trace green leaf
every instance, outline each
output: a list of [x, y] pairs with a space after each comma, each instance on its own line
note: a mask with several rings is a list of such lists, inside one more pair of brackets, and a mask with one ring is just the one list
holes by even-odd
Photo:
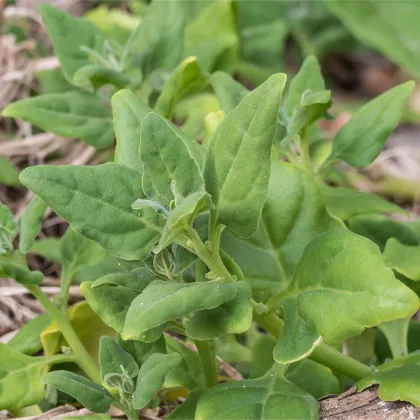
[[113, 374], [117, 373], [122, 374], [127, 373], [131, 378], [135, 378], [139, 374], [139, 369], [136, 362], [132, 356], [122, 348], [110, 337], [102, 336], [100, 340], [99, 351], [99, 360], [101, 371], [101, 376], [103, 379], [109, 374]]
[[241, 101], [244, 97], [249, 91], [242, 85], [236, 81], [228, 74], [220, 71], [216, 71], [218, 72], [213, 73], [210, 78], [212, 86], [220, 103], [221, 109], [226, 113], [228, 113], [234, 109]]
[[236, 289], [233, 285], [210, 282], [196, 283], [176, 283], [157, 280], [151, 283], [131, 304], [127, 314], [122, 335], [124, 339], [140, 338], [144, 333], [169, 321], [175, 320], [198, 310], [211, 309], [219, 306], [226, 301], [234, 298], [236, 294]]
[[19, 243], [19, 248], [21, 252], [26, 253], [30, 251], [34, 244], [36, 236], [38, 235], [41, 229], [43, 218], [47, 208], [46, 204], [38, 197], [35, 195], [26, 208], [19, 221], [20, 232]]
[[[95, 313], [86, 301], [82, 301], [73, 305], [67, 309], [67, 316], [75, 332], [86, 349], [95, 361], [98, 359], [99, 351], [99, 341], [101, 336], [106, 335], [115, 336], [115, 331], [103, 322], [101, 318]], [[60, 352], [63, 346], [70, 347], [56, 323], [52, 322], [49, 327], [42, 331], [41, 336], [41, 340], [45, 354], [51, 356]]]
[[407, 245], [419, 245], [420, 241], [420, 237], [412, 224], [406, 223], [386, 217], [382, 215], [363, 215], [353, 217], [348, 220], [348, 225], [351, 230], [357, 234], [365, 236], [374, 242], [383, 250], [388, 240], [393, 237], [397, 239], [401, 243]]
[[250, 380], [233, 381], [217, 385], [207, 390], [200, 396], [195, 415], [195, 420], [232, 419], [257, 419], [266, 420], [270, 419], [283, 420], [288, 420], [292, 418], [301, 419], [318, 419], [318, 404], [314, 398], [284, 378], [282, 374], [273, 374], [269, 373], [262, 378]]
[[378, 328], [385, 336], [388, 342], [393, 358], [398, 358], [404, 356], [408, 354], [407, 342], [408, 334], [408, 330], [410, 322], [411, 317], [406, 317], [408, 318], [403, 318], [384, 323], [379, 325]]
[[380, 213], [405, 213], [406, 211], [392, 202], [388, 201], [377, 195], [359, 191], [353, 188], [337, 187], [333, 187], [323, 184], [319, 184], [320, 190], [326, 202], [328, 210], [336, 216], [343, 220], [346, 220], [354, 216], [365, 214]]
[[239, 236], [244, 237], [250, 237], [255, 233], [264, 203], [267, 195], [270, 173], [270, 164], [272, 143], [276, 127], [277, 115], [286, 78], [284, 74], [275, 74], [262, 85], [244, 97], [240, 103], [221, 123], [213, 137], [206, 163], [204, 176], [207, 190], [211, 195], [218, 215], [218, 222], [225, 225]]
[[197, 256], [187, 250], [183, 247], [177, 244], [173, 244], [172, 251], [174, 256], [175, 264], [173, 271], [173, 276], [178, 276], [182, 274], [186, 270], [197, 260]]
[[372, 0], [363, 1], [356, 9], [349, 3], [336, 0], [332, 0], [325, 3], [329, 10], [339, 18], [350, 32], [365, 44], [378, 50], [393, 61], [406, 70], [417, 76], [420, 76], [420, 65], [418, 41], [418, 29], [416, 17], [417, 10], [417, 4], [414, 2], [400, 2], [397, 7], [391, 2], [379, 2]]
[[7, 343], [9, 347], [19, 352], [30, 356], [31, 355], [38, 353], [42, 350], [42, 344], [40, 336], [43, 331], [51, 324], [51, 318], [46, 314], [42, 314], [30, 320], [21, 328], [19, 330], [16, 335], [13, 336], [11, 340]]
[[384, 401], [407, 401], [416, 406], [420, 406], [420, 383], [418, 380], [420, 373], [420, 362], [418, 352], [407, 357], [394, 360], [386, 363], [378, 367], [376, 371], [369, 376], [363, 379], [356, 384], [357, 391], [359, 392], [375, 384], [379, 384], [378, 394], [379, 398]]
[[186, 400], [176, 407], [166, 418], [168, 420], [194, 420], [195, 418], [196, 407], [204, 389], [202, 388], [194, 388], [189, 394]]
[[104, 47], [105, 38], [101, 31], [95, 27], [92, 23], [84, 19], [75, 17], [47, 3], [43, 3], [38, 8], [53, 44], [55, 54], [60, 61], [61, 67], [64, 74], [68, 81], [72, 84], [74, 74], [78, 69], [91, 63], [91, 62], [86, 52], [82, 51], [81, 46], [89, 47], [89, 48], [98, 52], [102, 52]]
[[324, 340], [327, 344], [337, 345], [347, 338], [358, 335], [366, 328], [397, 319], [410, 316], [418, 310], [419, 300], [414, 293], [395, 278], [391, 270], [385, 266], [379, 248], [369, 240], [343, 229], [337, 229], [319, 235], [307, 247], [296, 269], [290, 284], [271, 299], [268, 304], [271, 308], [282, 306], [285, 313], [285, 325], [284, 332], [274, 351], [274, 359], [280, 363], [290, 363], [306, 357], [312, 352], [313, 348]]
[[148, 113], [152, 110], [132, 92], [125, 89], [116, 93], [112, 98], [113, 119], [115, 135], [117, 140], [116, 142], [115, 161], [125, 165], [138, 172], [142, 173], [143, 164], [140, 158], [139, 152], [140, 140], [140, 132], [143, 120]]
[[196, 56], [201, 67], [205, 71], [211, 72], [215, 70], [232, 70], [237, 60], [239, 41], [236, 28], [236, 18], [233, 1], [217, 1], [210, 4], [202, 10], [200, 14], [191, 23], [186, 26], [184, 36], [184, 56]]
[[295, 108], [300, 105], [302, 96], [305, 91], [309, 89], [313, 91], [325, 90], [325, 84], [317, 58], [314, 56], [310, 56], [306, 58], [299, 71], [291, 81], [287, 92], [287, 96], [284, 102], [284, 107], [288, 114], [291, 116]]
[[181, 196], [185, 197], [192, 193], [204, 190], [204, 181], [197, 163], [192, 156], [187, 144], [171, 127], [162, 117], [155, 113], [150, 113], [144, 118], [141, 129], [140, 157], [143, 163], [143, 188], [147, 196], [159, 202], [169, 208], [169, 204], [174, 198], [171, 188], [172, 182], [175, 182], [177, 190]]
[[95, 94], [79, 91], [71, 91], [62, 93], [55, 93], [38, 96], [12, 103], [4, 109], [2, 115], [24, 120], [39, 127], [45, 131], [49, 131], [57, 135], [69, 138], [79, 138], [86, 143], [99, 149], [108, 148], [114, 141], [111, 112]]
[[45, 393], [44, 386], [40, 380], [41, 375], [45, 372], [49, 365], [55, 362], [56, 357], [32, 357], [22, 354], [3, 343], [0, 343], [0, 408], [7, 410], [16, 410], [39, 403], [43, 398]]
[[114, 86], [118, 89], [122, 89], [135, 82], [134, 81], [122, 73], [99, 64], [92, 64], [80, 68], [74, 75], [73, 80], [76, 85], [81, 86], [90, 86], [95, 91], [106, 85], [110, 85]]
[[319, 234], [329, 229], [330, 221], [323, 200], [313, 179], [301, 170], [290, 164], [274, 161], [272, 165], [268, 193], [257, 231], [251, 238], [244, 240], [225, 230], [222, 237], [222, 247], [240, 266], [246, 279], [251, 285], [254, 290], [268, 290], [277, 291], [289, 281], [295, 268], [298, 263], [307, 244]]
[[68, 82], [64, 76], [62, 71], [58, 68], [59, 69], [47, 70], [36, 73], [38, 78], [41, 86], [41, 94], [60, 93], [70, 91], [74, 91], [75, 87]]
[[124, 340], [118, 335], [118, 343], [122, 349], [123, 349], [133, 357], [137, 365], [140, 366], [154, 353], [166, 353], [166, 342], [163, 336], [156, 341], [152, 343], [146, 343], [134, 340]]
[[11, 186], [17, 186], [17, 187], [21, 185], [19, 178], [19, 170], [4, 156], [0, 156], [0, 184]]
[[386, 265], [411, 280], [420, 281], [420, 245], [411, 246], [400, 243], [397, 238], [390, 238], [386, 243], [384, 251], [384, 258]]
[[205, 387], [205, 382], [202, 364], [200, 357], [197, 352], [189, 348], [179, 341], [167, 334], [165, 334], [166, 347], [166, 351], [168, 354], [175, 353], [180, 354], [182, 358], [179, 364], [172, 369], [166, 376], [164, 387], [170, 388], [175, 387], [183, 387], [191, 390], [197, 387]]
[[73, 229], [89, 239], [94, 240], [114, 255], [127, 260], [145, 259], [148, 255], [159, 238], [163, 221], [153, 210], [149, 209], [138, 211], [132, 210], [131, 205], [135, 198], [143, 197], [138, 173], [131, 169], [122, 165], [114, 163], [107, 163], [95, 167], [73, 166], [38, 166], [25, 169], [21, 175], [22, 183], [43, 199], [55, 212], [69, 222]]
[[175, 107], [180, 100], [185, 97], [203, 90], [207, 83], [207, 77], [202, 73], [196, 57], [188, 57], [181, 62], [175, 69], [170, 76], [157, 100], [155, 107], [155, 112], [167, 118], [171, 118]]
[[49, 238], [45, 238], [38, 240], [36, 240], [33, 245], [30, 252], [37, 254], [47, 259], [60, 264], [62, 260], [60, 250], [60, 246], [61, 238], [47, 237]]
[[367, 103], [355, 113], [349, 122], [342, 127], [333, 140], [333, 150], [327, 162], [331, 162], [337, 160], [342, 160], [350, 165], [358, 168], [362, 168], [368, 165], [378, 156], [390, 134], [395, 129], [399, 122], [407, 101], [412, 93], [414, 86], [414, 82], [408, 82], [393, 88]]
[[76, 399], [88, 409], [96, 413], [106, 413], [109, 409], [114, 400], [111, 394], [102, 386], [80, 375], [67, 371], [53, 371], [43, 376], [42, 381], [47, 384], [53, 386]]
[[213, 204], [211, 200], [210, 195], [204, 192], [197, 192], [189, 195], [180, 202], [168, 215], [164, 229], [158, 245], [154, 250], [155, 253], [159, 252], [164, 248], [176, 240], [183, 234], [187, 233], [188, 228], [191, 227], [194, 221], [198, 215], [212, 208]]
[[247, 331], [250, 327], [252, 320], [252, 310], [251, 299], [252, 291], [250, 286], [246, 282], [240, 281], [235, 284], [237, 291], [236, 296], [232, 299], [224, 303], [216, 308], [195, 312], [188, 323], [186, 331], [188, 336], [194, 339], [201, 340], [209, 340], [220, 336], [227, 333], [233, 333], [238, 334]]
[[38, 285], [42, 283], [44, 276], [42, 272], [38, 271], [30, 271], [27, 267], [24, 255], [17, 251], [13, 252], [15, 253], [0, 254], [0, 277], [9, 277], [14, 279], [21, 284], [26, 285], [24, 284]]
[[122, 333], [127, 312], [131, 303], [152, 280], [145, 275], [138, 276], [134, 273], [114, 273], [106, 276], [93, 282], [88, 281], [81, 283], [81, 291], [92, 308], [105, 323], [120, 333]]
[[0, 255], [13, 250], [13, 246], [12, 242], [17, 232], [17, 227], [13, 215], [8, 208], [8, 207], [0, 202]]
[[178, 353], [162, 354], [157, 353], [150, 356], [141, 367], [137, 380], [136, 390], [133, 396], [133, 408], [140, 409], [145, 407], [162, 386], [165, 380], [166, 375], [181, 361], [181, 357]]
[[113, 419], [109, 416], [104, 414], [90, 414], [92, 415], [83, 416], [79, 416], [63, 417], [62, 420], [111, 420]]

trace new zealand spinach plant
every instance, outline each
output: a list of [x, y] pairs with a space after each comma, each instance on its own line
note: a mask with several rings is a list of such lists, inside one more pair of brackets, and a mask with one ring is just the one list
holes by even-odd
[[[50, 400], [55, 388], [72, 397], [95, 413], [107, 413], [112, 404], [132, 419], [139, 418], [139, 411], [164, 399], [189, 396], [167, 419], [318, 419], [318, 397], [343, 390], [344, 378], [360, 390], [378, 383], [380, 398], [420, 404], [420, 384], [413, 372], [420, 372], [420, 356], [408, 342], [410, 319], [420, 306], [412, 285], [420, 279], [418, 262], [420, 236], [418, 225], [397, 222], [393, 229], [380, 227], [395, 222], [380, 213], [405, 212], [401, 208], [374, 195], [327, 185], [323, 182], [338, 160], [360, 169], [376, 159], [390, 133], [395, 128], [414, 85], [410, 82], [396, 87], [362, 107], [334, 138], [331, 147], [319, 139], [318, 119], [330, 118], [331, 94], [326, 88], [316, 59], [310, 56], [285, 90], [286, 75], [276, 73], [250, 93], [225, 73], [202, 73], [196, 61], [187, 58], [170, 77], [152, 110], [133, 91], [122, 89], [112, 97], [114, 131], [118, 140], [115, 161], [96, 166], [34, 166], [22, 171], [20, 181], [36, 195], [17, 225], [6, 207], [0, 207], [0, 274], [14, 278], [29, 290], [45, 308], [46, 317], [34, 320], [31, 329], [25, 327], [8, 345], [0, 344], [0, 408], [15, 410]], [[220, 110], [206, 114], [204, 139], [198, 144], [171, 122], [173, 105], [181, 87], [205, 82], [218, 99]], [[42, 273], [27, 269], [25, 253], [35, 252], [62, 263], [61, 293], [52, 303], [41, 290]], [[36, 240], [47, 206], [71, 225], [61, 241]], [[82, 280], [81, 289], [86, 301], [66, 309], [71, 280]], [[245, 379], [234, 380], [223, 373], [227, 363], [234, 365]], [[378, 329], [377, 352], [358, 352], [354, 349], [373, 345]], [[18, 250], [13, 246], [19, 229]], [[43, 348], [44, 356], [33, 356]]]

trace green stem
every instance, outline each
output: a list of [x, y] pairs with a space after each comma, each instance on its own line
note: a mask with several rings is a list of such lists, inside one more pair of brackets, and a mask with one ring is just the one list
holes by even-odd
[[298, 27], [292, 30], [292, 34], [302, 53], [305, 57], [307, 57], [311, 55], [316, 55], [316, 49], [310, 38], [303, 25], [299, 25]]
[[57, 325], [73, 352], [76, 358], [76, 361], [79, 365], [92, 380], [98, 383], [102, 382], [98, 366], [89, 354], [77, 335], [68, 319], [49, 299], [42, 291], [39, 286], [33, 285], [24, 285], [41, 304], [47, 313]]
[[215, 342], [212, 340], [205, 340], [203, 341], [197, 340], [194, 341], [201, 359], [202, 364], [205, 377], [206, 383], [208, 387], [212, 387], [218, 383], [217, 371]]
[[64, 312], [65, 312], [67, 306], [69, 291], [70, 291], [71, 281], [74, 274], [66, 268], [66, 264], [62, 265], [62, 270], [60, 283], [61, 287], [60, 292], [54, 299], [55, 304]]
[[307, 134], [307, 129], [303, 129], [301, 133], [300, 147], [301, 149], [303, 163], [305, 170], [311, 174], [312, 176], [312, 165], [310, 157], [309, 146], [309, 138]]
[[138, 420], [139, 418], [139, 410], [134, 409], [130, 404], [125, 405], [120, 403], [121, 402], [114, 401], [113, 404], [115, 407], [122, 411], [126, 414], [128, 420]]
[[[323, 343], [315, 348], [309, 357], [312, 360], [322, 364], [351, 378], [357, 380], [361, 379], [371, 374], [371, 369], [362, 363], [352, 358], [347, 356], [340, 352]], [[253, 301], [253, 317], [255, 321], [271, 335], [278, 340], [282, 333], [284, 325], [283, 320], [282, 320], [270, 311], [266, 316], [263, 312], [263, 305]]]
[[234, 282], [235, 280], [225, 266], [221, 260], [218, 253], [216, 259], [210, 251], [204, 244], [199, 236], [195, 230], [191, 227], [188, 231], [190, 239], [193, 245], [196, 254], [206, 265], [212, 272], [218, 275], [223, 278], [228, 282]]

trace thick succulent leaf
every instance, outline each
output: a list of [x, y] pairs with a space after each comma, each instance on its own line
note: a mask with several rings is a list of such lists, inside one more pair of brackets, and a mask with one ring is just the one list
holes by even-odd
[[0, 184], [11, 186], [20, 186], [21, 184], [19, 178], [19, 172], [17, 168], [4, 156], [0, 156]]
[[53, 371], [43, 376], [41, 380], [45, 383], [53, 386], [76, 399], [88, 409], [96, 413], [106, 413], [109, 409], [114, 400], [111, 394], [102, 386], [78, 374], [68, 371]]
[[134, 340], [123, 340], [119, 334], [118, 338], [118, 342], [119, 346], [132, 356], [139, 367], [154, 353], [166, 353], [166, 342], [163, 336], [154, 342], [152, 343], [146, 343]]
[[51, 318], [46, 314], [42, 314], [28, 321], [12, 338], [7, 344], [11, 348], [19, 352], [30, 356], [40, 352], [42, 349], [42, 344], [40, 336], [43, 331], [51, 324]]
[[200, 398], [204, 390], [203, 388], [194, 388], [189, 394], [186, 400], [181, 404], [176, 407], [166, 418], [168, 420], [195, 420], [195, 414], [197, 405]]
[[3, 111], [2, 115], [15, 118], [21, 119], [60, 136], [71, 138], [79, 138], [88, 144], [100, 149], [106, 148], [112, 145], [114, 138], [112, 123], [112, 116], [110, 111], [97, 96], [91, 93], [79, 91], [72, 91], [63, 93], [43, 95], [19, 101], [11, 104]]
[[163, 222], [159, 215], [151, 209], [147, 209], [140, 211], [132, 210], [131, 205], [135, 199], [143, 196], [138, 173], [131, 169], [122, 165], [114, 163], [107, 163], [96, 167], [73, 166], [38, 166], [25, 169], [21, 174], [22, 183], [43, 199], [54, 211], [68, 221], [74, 230], [86, 237], [97, 242], [111, 253], [123, 259], [130, 260], [146, 259], [160, 236]]
[[81, 47], [87, 47], [102, 54], [104, 48], [105, 38], [102, 32], [93, 24], [85, 19], [81, 18], [75, 17], [47, 3], [42, 3], [38, 9], [41, 15], [49, 36], [52, 41], [54, 47], [54, 51], [60, 62], [63, 73], [69, 82], [73, 83], [73, 76], [78, 69], [91, 63], [87, 53], [82, 51]]
[[240, 102], [249, 91], [244, 86], [233, 79], [229, 74], [219, 71], [217, 71], [211, 75], [211, 84], [220, 103], [221, 109], [226, 113], [228, 113], [234, 109]]
[[176, 188], [180, 195], [185, 197], [192, 193], [204, 190], [204, 181], [197, 163], [192, 156], [187, 144], [172, 128], [162, 117], [155, 113], [150, 113], [144, 118], [141, 129], [140, 156], [143, 163], [143, 188], [147, 196], [159, 202], [169, 208], [169, 204], [175, 198], [171, 189], [171, 183], [175, 182]]
[[[99, 353], [99, 343], [100, 337], [104, 335], [115, 336], [115, 331], [103, 322], [101, 318], [93, 311], [86, 301], [82, 301], [73, 305], [67, 309], [67, 316], [74, 330], [82, 343], [93, 359], [97, 360]], [[41, 336], [41, 341], [43, 346], [44, 354], [51, 356], [60, 352], [63, 346], [70, 347], [56, 323], [52, 322], [47, 328], [42, 331]]]
[[81, 284], [81, 291], [92, 308], [105, 323], [120, 333], [122, 332], [126, 315], [129, 307], [132, 302], [151, 281], [150, 277], [144, 275], [138, 276], [133, 273], [116, 273], [107, 275], [93, 282], [86, 281]]
[[196, 56], [201, 68], [205, 71], [211, 72], [215, 70], [232, 70], [237, 58], [239, 40], [237, 35], [235, 9], [232, 1], [219, 1], [211, 3], [201, 11], [201, 13], [190, 23], [186, 26], [184, 36], [184, 56]]
[[378, 394], [379, 398], [384, 401], [407, 401], [416, 406], [420, 406], [420, 383], [418, 379], [420, 376], [420, 360], [419, 353], [414, 353], [406, 357], [393, 360], [378, 367], [376, 371], [369, 376], [363, 379], [356, 384], [357, 391], [361, 391], [375, 384], [379, 384]]
[[184, 234], [194, 221], [196, 217], [212, 208], [213, 206], [210, 195], [204, 192], [197, 192], [189, 195], [184, 199], [168, 214], [164, 229], [158, 245], [154, 250], [155, 253], [160, 251], [167, 246], [176, 240], [180, 235]]
[[271, 298], [268, 303], [269, 307], [283, 306], [285, 313], [285, 332], [275, 349], [274, 358], [281, 363], [298, 360], [307, 356], [322, 338], [327, 344], [337, 345], [347, 338], [358, 335], [367, 327], [375, 326], [385, 322], [410, 316], [417, 311], [419, 304], [417, 296], [394, 277], [392, 270], [386, 267], [378, 247], [367, 239], [343, 229], [337, 229], [320, 235], [311, 242], [306, 249], [287, 288]]
[[169, 321], [175, 320], [181, 317], [200, 310], [215, 308], [227, 301], [235, 297], [237, 290], [232, 284], [224, 284], [211, 282], [195, 283], [176, 283], [157, 280], [151, 283], [130, 305], [126, 318], [122, 335], [124, 339], [140, 338], [144, 333]]
[[152, 110], [132, 92], [125, 89], [116, 93], [112, 98], [113, 122], [116, 139], [115, 162], [123, 164], [141, 173], [143, 165], [139, 152], [141, 126], [144, 118]]
[[319, 234], [329, 229], [330, 221], [323, 200], [313, 179], [301, 170], [290, 164], [278, 162], [272, 162], [269, 188], [267, 197], [257, 231], [251, 238], [244, 240], [225, 230], [222, 237], [222, 247], [240, 266], [246, 279], [251, 285], [254, 290], [278, 290], [289, 281], [306, 245]]
[[420, 244], [420, 235], [416, 230], [413, 224], [403, 222], [380, 215], [361, 215], [353, 217], [348, 220], [348, 227], [354, 232], [368, 238], [377, 244], [383, 251], [389, 238], [396, 238], [401, 244], [414, 246]]
[[17, 251], [14, 252], [10, 252], [3, 254], [0, 253], [0, 277], [9, 277], [14, 279], [18, 282], [22, 284], [38, 285], [42, 283], [44, 276], [42, 272], [38, 271], [30, 271], [27, 267], [24, 255]]
[[171, 118], [175, 107], [181, 99], [189, 95], [196, 93], [204, 88], [208, 82], [206, 77], [202, 73], [197, 61], [197, 57], [188, 57], [181, 62], [175, 69], [170, 76], [157, 100], [154, 110], [159, 114], [167, 118]]
[[350, 121], [342, 127], [333, 140], [333, 149], [328, 161], [342, 160], [350, 165], [358, 168], [362, 168], [368, 165], [378, 156], [390, 134], [395, 129], [401, 118], [402, 113], [414, 87], [414, 82], [407, 82], [403, 84], [393, 88], [367, 103], [354, 114]]
[[141, 367], [137, 380], [136, 389], [133, 398], [133, 408], [140, 409], [146, 406], [152, 398], [159, 390], [163, 385], [166, 375], [181, 361], [181, 357], [178, 353], [162, 354], [157, 353], [150, 356]]
[[416, 18], [418, 11], [416, 2], [400, 2], [397, 7], [391, 2], [379, 2], [372, 0], [363, 1], [358, 7], [352, 7], [351, 2], [344, 2], [337, 0], [332, 0], [325, 3], [329, 10], [338, 17], [349, 31], [365, 44], [370, 46], [378, 50], [404, 69], [417, 76], [420, 76], [420, 64], [418, 40], [419, 38], [417, 20]]
[[406, 211], [397, 205], [377, 195], [359, 191], [355, 189], [342, 187], [332, 187], [321, 183], [320, 188], [321, 193], [325, 200], [328, 210], [336, 216], [343, 220], [346, 220], [354, 216], [366, 214], [379, 213], [405, 213]]
[[276, 128], [277, 115], [286, 78], [284, 74], [276, 74], [271, 77], [262, 85], [245, 96], [237, 107], [227, 115], [218, 128], [213, 137], [206, 163], [204, 176], [207, 190], [211, 195], [218, 215], [218, 222], [225, 225], [239, 236], [244, 237], [250, 237], [255, 233], [268, 190], [272, 143]]
[[17, 227], [13, 215], [8, 208], [8, 207], [0, 202], [0, 255], [13, 250], [13, 246], [12, 242], [17, 232]]
[[269, 420], [267, 419], [288, 420], [292, 418], [307, 419], [318, 419], [318, 404], [313, 397], [290, 382], [281, 375], [270, 373], [259, 379], [235, 381], [217, 385], [207, 390], [200, 396], [195, 415], [195, 420], [229, 419], [229, 420], [252, 419]]
[[54, 363], [54, 358], [48, 357], [31, 357], [18, 352], [5, 344], [0, 343], [0, 408], [8, 410], [15, 410], [36, 404], [41, 401], [45, 393], [44, 386], [40, 380], [41, 376], [46, 370], [49, 364]]
[[216, 308], [195, 312], [187, 324], [187, 335], [193, 339], [202, 340], [207, 340], [215, 338], [227, 333], [233, 333], [238, 334], [247, 331], [250, 327], [252, 320], [252, 309], [251, 300], [252, 290], [248, 283], [241, 281], [234, 284], [237, 289], [236, 297], [224, 303]]
[[384, 251], [384, 258], [386, 265], [411, 280], [420, 281], [420, 245], [406, 245], [401, 243], [395, 238], [390, 238], [386, 243]]
[[293, 78], [287, 91], [287, 96], [284, 102], [284, 107], [288, 114], [291, 116], [294, 110], [301, 102], [302, 94], [307, 90], [320, 91], [326, 88], [319, 64], [315, 56], [308, 56], [303, 63], [298, 73]]
[[41, 229], [42, 223], [43, 218], [47, 208], [46, 204], [38, 197], [34, 196], [22, 215], [19, 221], [20, 232], [19, 243], [19, 248], [21, 252], [25, 253], [29, 252], [34, 244], [36, 236], [37, 236]]
[[[99, 351], [99, 360], [101, 371], [101, 377], [105, 378], [106, 375], [119, 373], [120, 374], [126, 373], [132, 378], [136, 377], [139, 371], [138, 365], [132, 356], [122, 348], [110, 337], [102, 336], [100, 340]], [[122, 368], [124, 368], [124, 373]]]

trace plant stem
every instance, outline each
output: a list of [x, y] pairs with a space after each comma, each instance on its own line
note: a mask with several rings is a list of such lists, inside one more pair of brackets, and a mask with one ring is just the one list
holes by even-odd
[[114, 401], [112, 404], [117, 408], [125, 413], [128, 419], [129, 420], [138, 420], [139, 418], [139, 410], [134, 409], [132, 406], [121, 404], [120, 402]]
[[214, 257], [208, 248], [204, 244], [199, 236], [195, 230], [191, 227], [188, 231], [190, 239], [193, 245], [196, 254], [206, 265], [212, 272], [223, 278], [228, 282], [234, 282], [235, 280], [225, 266], [221, 260], [219, 254], [217, 254], [217, 257]]
[[215, 342], [212, 340], [205, 340], [203, 341], [197, 340], [194, 341], [201, 359], [202, 364], [205, 377], [206, 383], [208, 387], [212, 387], [218, 383], [217, 370], [216, 359]]
[[[371, 374], [371, 369], [362, 363], [352, 358], [347, 356], [325, 344], [326, 343], [322, 343], [317, 347], [315, 348], [309, 357], [310, 359], [339, 372], [353, 379], [358, 380], [363, 378]], [[262, 305], [252, 300], [253, 306], [253, 319], [272, 336], [277, 339], [279, 339], [282, 333], [284, 325], [283, 321], [273, 313], [268, 313], [267, 317], [262, 312]]]
[[24, 285], [41, 304], [50, 317], [58, 326], [60, 330], [73, 352], [76, 358], [76, 361], [89, 377], [94, 381], [98, 383], [102, 382], [99, 369], [97, 365], [88, 352], [80, 340], [69, 320], [67, 318], [49, 299], [41, 290], [39, 286], [33, 285]]
[[312, 175], [312, 165], [310, 157], [309, 146], [309, 138], [307, 134], [307, 130], [306, 128], [302, 130], [301, 134], [300, 145], [302, 157], [304, 168], [308, 173]]

